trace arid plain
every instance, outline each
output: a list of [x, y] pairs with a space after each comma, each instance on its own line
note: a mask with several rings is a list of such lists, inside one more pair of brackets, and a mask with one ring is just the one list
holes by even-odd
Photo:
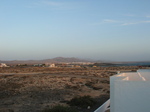
[[[83, 109], [77, 108], [82, 112], [91, 112], [101, 105], [103, 103], [108, 99], [109, 99], [109, 77], [116, 74], [118, 70], [119, 71], [135, 71], [140, 68], [136, 66], [125, 66], [123, 67], [100, 67], [92, 68], [94, 67], [84, 68], [59, 68], [37, 67], [16, 67], [0, 68], [0, 112], [42, 112], [44, 109], [53, 107], [54, 106], [60, 104], [64, 105], [68, 105], [67, 102], [73, 98], [77, 96], [80, 96], [89, 95], [93, 98], [98, 102], [95, 106], [89, 109]], [[144, 70], [147, 67], [143, 67]]]

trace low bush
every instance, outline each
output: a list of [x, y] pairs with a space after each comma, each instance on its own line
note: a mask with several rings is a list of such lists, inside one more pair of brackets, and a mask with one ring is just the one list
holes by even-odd
[[92, 98], [90, 97], [92, 96], [81, 96], [83, 97], [79, 96], [81, 97], [76, 97], [70, 100], [68, 103], [70, 106], [76, 106], [84, 108], [87, 108], [89, 105], [91, 107], [95, 105], [96, 103], [96, 101]]

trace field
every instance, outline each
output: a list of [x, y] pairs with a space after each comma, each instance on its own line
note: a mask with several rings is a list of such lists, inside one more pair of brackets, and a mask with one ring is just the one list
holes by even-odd
[[139, 68], [137, 67], [132, 66], [130, 67], [108, 67], [86, 68], [57, 68], [35, 67], [18, 67], [0, 68], [0, 112], [42, 112], [42, 110], [53, 107], [54, 106], [60, 104], [64, 105], [68, 105], [67, 102], [71, 100], [73, 98], [77, 96], [83, 96], [88, 95], [95, 99], [98, 103], [93, 107], [89, 109], [85, 109], [77, 108], [82, 112], [92, 112], [109, 98], [109, 77], [116, 74], [118, 70], [119, 71], [135, 71]]

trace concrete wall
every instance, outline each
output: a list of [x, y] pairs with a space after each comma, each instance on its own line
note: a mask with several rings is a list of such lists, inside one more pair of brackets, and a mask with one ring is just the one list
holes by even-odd
[[[110, 79], [110, 112], [150, 112], [150, 81], [145, 81], [141, 80], [137, 74], [131, 73], [129, 74], [118, 74], [120, 75], [119, 77], [115, 76], [112, 76]], [[150, 75], [150, 71], [148, 74], [148, 71], [146, 75], [149, 79]], [[127, 80], [123, 80], [127, 78], [127, 75], [129, 79]], [[149, 77], [148, 75], [149, 73]], [[134, 76], [135, 74], [135, 78]], [[130, 79], [132, 80], [129, 80]]]

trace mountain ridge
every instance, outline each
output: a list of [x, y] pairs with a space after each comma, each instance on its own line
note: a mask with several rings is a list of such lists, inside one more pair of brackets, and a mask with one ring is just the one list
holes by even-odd
[[9, 60], [2, 61], [4, 60], [0, 60], [0, 63], [13, 64], [37, 64], [52, 63], [65, 63], [80, 62], [85, 62], [100, 63], [105, 63], [120, 64], [135, 63], [148, 63], [146, 62], [150, 63], [150, 61], [125, 61], [127, 62], [123, 61], [125, 62], [121, 61], [117, 61], [119, 62], [115, 61], [97, 60], [86, 59], [82, 59], [73, 57], [57, 57], [49, 59], [35, 60], [11, 60], [7, 61]]
[[4, 61], [0, 60], [0, 63], [13, 64], [33, 64], [48, 63], [68, 63], [71, 62], [69, 63], [74, 62], [93, 62], [88, 60], [82, 59], [81, 59], [73, 57], [69, 58], [61, 57], [57, 57], [55, 58], [50, 59], [36, 60], [18, 60]]

